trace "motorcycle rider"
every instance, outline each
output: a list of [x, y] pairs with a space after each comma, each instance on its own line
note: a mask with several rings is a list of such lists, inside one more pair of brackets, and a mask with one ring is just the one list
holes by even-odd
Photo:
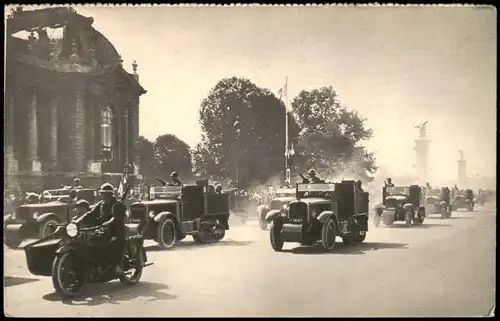
[[110, 239], [109, 248], [109, 255], [111, 263], [115, 265], [115, 272], [118, 274], [123, 274], [122, 261], [122, 256], [125, 244], [125, 222], [126, 212], [125, 205], [114, 197], [114, 187], [109, 183], [104, 183], [100, 188], [99, 193], [102, 197], [102, 199], [94, 208], [75, 220], [76, 225], [84, 221], [89, 220], [103, 226], [108, 231], [108, 235]]

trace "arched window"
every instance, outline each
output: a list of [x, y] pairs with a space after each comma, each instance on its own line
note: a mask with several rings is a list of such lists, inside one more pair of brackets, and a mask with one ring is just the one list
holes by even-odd
[[114, 142], [114, 122], [113, 113], [111, 107], [107, 106], [101, 110], [101, 147], [103, 161], [104, 160], [109, 162], [113, 160]]

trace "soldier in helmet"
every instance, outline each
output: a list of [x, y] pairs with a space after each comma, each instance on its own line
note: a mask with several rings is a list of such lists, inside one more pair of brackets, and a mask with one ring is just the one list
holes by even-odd
[[75, 205], [75, 209], [74, 214], [76, 219], [77, 218], [83, 215], [89, 211], [91, 210], [90, 207], [90, 203], [87, 201], [83, 199], [79, 200], [78, 200]]
[[362, 187], [362, 182], [363, 181], [359, 180], [356, 182], [356, 186], [355, 184], [356, 191], [361, 192], [363, 192], [364, 191]]
[[113, 264], [115, 264], [115, 270], [117, 274], [123, 274], [122, 259], [122, 255], [124, 250], [125, 240], [125, 224], [126, 210], [125, 205], [114, 197], [114, 187], [109, 183], [104, 183], [99, 190], [102, 200], [88, 212], [83, 215], [74, 222], [78, 224], [83, 221], [90, 221], [98, 225], [102, 225], [108, 232], [110, 238], [109, 249], [109, 254]]
[[318, 183], [322, 183], [323, 181], [317, 175], [316, 171], [314, 169], [310, 169], [308, 173], [309, 179], [308, 178], [309, 183], [317, 184]]
[[387, 187], [394, 187], [394, 183], [393, 185], [392, 180], [391, 178], [387, 178], [385, 185]]
[[80, 182], [80, 178], [76, 177], [73, 181], [73, 186], [72, 184], [71, 188], [76, 189], [82, 189], [83, 187]]
[[178, 173], [174, 171], [174, 172], [171, 173], [170, 178], [171, 176], [171, 181], [170, 185], [173, 186], [182, 186], [182, 182], [180, 181]]

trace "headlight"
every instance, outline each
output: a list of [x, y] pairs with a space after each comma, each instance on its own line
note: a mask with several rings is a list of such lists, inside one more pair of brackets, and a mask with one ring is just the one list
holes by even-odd
[[148, 215], [150, 218], [154, 218], [155, 216], [155, 212], [154, 211], [150, 211], [149, 210]]
[[288, 208], [288, 204], [283, 204], [282, 208], [283, 210], [287, 210]]
[[78, 233], [78, 227], [77, 225], [73, 223], [69, 223], [66, 227], [66, 232], [69, 237], [75, 237]]
[[38, 212], [34, 212], [33, 214], [33, 218], [36, 219], [38, 218], [39, 214]]

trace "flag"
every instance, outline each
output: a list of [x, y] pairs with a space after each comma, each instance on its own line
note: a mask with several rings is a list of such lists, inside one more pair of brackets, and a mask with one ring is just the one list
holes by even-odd
[[290, 146], [289, 146], [285, 152], [285, 157], [288, 158], [295, 155], [294, 147], [293, 142], [292, 142]]
[[287, 83], [285, 83], [285, 85], [281, 88], [278, 90], [278, 95], [280, 100], [282, 100], [283, 96], [285, 96], [286, 98], [287, 92]]
[[126, 168], [124, 172], [122, 175], [118, 189], [118, 194], [121, 195], [123, 194], [126, 188], [126, 186], [128, 183], [128, 173]]

